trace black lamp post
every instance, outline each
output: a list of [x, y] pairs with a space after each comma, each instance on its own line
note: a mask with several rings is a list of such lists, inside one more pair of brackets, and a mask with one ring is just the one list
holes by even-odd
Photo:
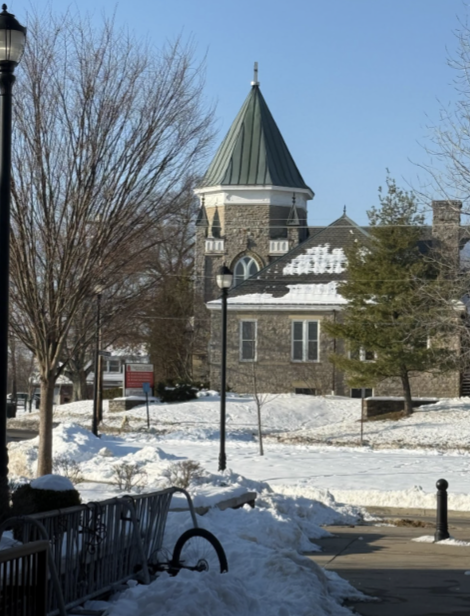
[[4, 3], [0, 15], [0, 518], [7, 513], [9, 505], [8, 484], [8, 456], [6, 444], [7, 406], [8, 350], [9, 298], [9, 253], [11, 154], [12, 113], [12, 87], [15, 80], [14, 70], [20, 61], [24, 50], [26, 39], [26, 28], [20, 25], [13, 15], [7, 12], [7, 7]]
[[94, 389], [93, 408], [92, 431], [95, 436], [98, 436], [98, 425], [101, 418], [100, 415], [101, 393], [101, 297], [103, 289], [102, 285], [96, 285], [95, 290], [97, 300], [96, 321], [96, 338], [95, 353], [94, 376]]
[[233, 274], [229, 268], [224, 265], [219, 270], [217, 277], [217, 285], [222, 291], [222, 345], [221, 368], [220, 407], [220, 441], [219, 464], [219, 470], [226, 470], [225, 438], [226, 410], [226, 367], [227, 345], [227, 299], [228, 291], [232, 285], [233, 278]]

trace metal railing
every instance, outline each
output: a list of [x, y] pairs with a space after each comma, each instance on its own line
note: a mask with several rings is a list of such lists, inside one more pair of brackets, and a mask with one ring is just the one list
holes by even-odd
[[[131, 579], [138, 579], [145, 584], [151, 582], [147, 564], [156, 564], [163, 544], [164, 533], [172, 496], [176, 492], [181, 492], [186, 496], [193, 524], [198, 526], [191, 498], [185, 490], [178, 488], [169, 488], [165, 490], [134, 496], [125, 496], [54, 511], [10, 519], [0, 525], [0, 537], [5, 529], [12, 528], [17, 539], [27, 545], [40, 539], [47, 539], [49, 548], [49, 569], [52, 583], [47, 590], [47, 616], [66, 616], [66, 612], [88, 600], [100, 596]], [[12, 616], [23, 616], [22, 611], [12, 612]]]
[[36, 541], [34, 542], [0, 551], [0, 615], [5, 616], [46, 616], [47, 612], [48, 551], [49, 547], [48, 541]]
[[170, 507], [172, 497], [175, 492], [180, 492], [186, 496], [190, 513], [194, 527], [198, 527], [196, 516], [191, 498], [187, 491], [181, 488], [172, 487], [161, 491], [140, 495], [122, 497], [132, 501], [135, 509], [135, 514], [139, 524], [142, 542], [145, 551], [146, 563], [156, 565], [159, 560], [159, 553], [163, 544], [165, 526], [167, 517]]

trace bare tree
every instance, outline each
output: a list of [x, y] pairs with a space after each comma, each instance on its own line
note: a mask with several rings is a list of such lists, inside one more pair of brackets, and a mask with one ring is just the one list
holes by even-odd
[[30, 396], [32, 392], [32, 376], [34, 372], [34, 357], [30, 351], [17, 339], [13, 332], [10, 332], [9, 343], [9, 364], [8, 369], [9, 375], [10, 391], [14, 399], [18, 391], [25, 392]]
[[260, 392], [258, 374], [257, 376], [258, 366], [256, 360], [251, 364], [252, 374], [252, 378], [253, 396], [257, 411], [258, 434], [259, 446], [259, 452], [262, 457], [264, 453], [262, 427], [262, 411], [263, 407], [277, 398], [279, 394], [264, 393]]
[[[12, 197], [11, 284], [14, 331], [37, 358], [41, 390], [40, 429], [38, 475], [52, 471], [52, 407], [54, 384], [63, 367], [60, 360], [75, 317], [101, 278], [111, 286], [121, 283], [127, 262], [135, 260], [136, 254], [128, 249], [140, 238], [139, 251], [148, 250], [144, 230], [164, 217], [172, 203], [165, 197], [170, 193], [176, 199], [183, 188], [181, 179], [197, 168], [211, 139], [211, 110], [204, 109], [202, 69], [193, 62], [194, 48], [179, 41], [166, 47], [158, 53], [149, 46], [138, 42], [106, 20], [97, 28], [90, 20], [69, 13], [39, 18], [33, 15], [28, 23], [28, 44], [18, 77], [14, 139]], [[102, 221], [91, 235], [90, 221]]]
[[[428, 204], [437, 196], [447, 203], [448, 210], [455, 213], [457, 219], [460, 212], [464, 215], [470, 214], [470, 67], [470, 24], [467, 16], [459, 25], [455, 32], [457, 43], [456, 50], [448, 59], [448, 65], [452, 70], [456, 99], [450, 104], [441, 104], [438, 121], [431, 125], [429, 137], [424, 148], [430, 157], [430, 163], [421, 165], [425, 172], [426, 182], [420, 193]], [[444, 234], [447, 226], [448, 242], [444, 241], [440, 247], [440, 253], [432, 256], [437, 260], [442, 273], [441, 277], [442, 285], [438, 292], [442, 305], [440, 321], [451, 332], [447, 334], [460, 343], [460, 370], [468, 392], [470, 389], [470, 330], [467, 311], [459, 311], [459, 303], [462, 299], [468, 308], [470, 283], [470, 250], [467, 249], [459, 255], [459, 250], [466, 242], [469, 247], [469, 226], [459, 228], [451, 225], [449, 220], [443, 220]], [[457, 249], [456, 253], [451, 247], [452, 243]]]
[[460, 23], [455, 33], [458, 45], [454, 54], [448, 58], [448, 65], [452, 69], [456, 98], [451, 104], [441, 104], [439, 118], [437, 122], [430, 126], [429, 138], [424, 147], [431, 158], [430, 164], [419, 165], [424, 169], [428, 180], [427, 185], [420, 192], [424, 193], [426, 204], [430, 202], [429, 196], [435, 199], [437, 194], [443, 199], [448, 200], [450, 205], [457, 200], [464, 201], [463, 211], [469, 214], [470, 184], [470, 143], [468, 137], [470, 130], [470, 116], [469, 112], [470, 98], [470, 25], [467, 19]]
[[[150, 300], [150, 286], [142, 271], [131, 272], [129, 267], [126, 271], [126, 278], [121, 284], [110, 287], [100, 286], [100, 321], [102, 345], [102, 349], [113, 347], [129, 348], [141, 346], [145, 340], [141, 317], [142, 309], [141, 305], [146, 305]], [[67, 338], [64, 343], [61, 358], [63, 365], [63, 374], [71, 380], [73, 387], [73, 400], [83, 400], [87, 398], [87, 378], [94, 369], [94, 363], [93, 359], [96, 346], [97, 316], [97, 292], [83, 300], [72, 321]]]
[[188, 188], [177, 211], [158, 228], [154, 251], [149, 256], [147, 271], [153, 282], [153, 286], [144, 316], [146, 320], [146, 337], [156, 376], [157, 381], [179, 380], [190, 381], [192, 377], [192, 368], [191, 364], [194, 336], [191, 327], [191, 317], [193, 313], [193, 302], [194, 224], [197, 206], [192, 189], [192, 184], [188, 184]]

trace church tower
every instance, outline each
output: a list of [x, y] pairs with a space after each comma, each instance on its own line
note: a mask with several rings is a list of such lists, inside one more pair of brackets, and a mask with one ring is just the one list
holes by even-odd
[[216, 275], [221, 265], [226, 265], [234, 272], [234, 285], [238, 284], [258, 271], [274, 259], [287, 252], [307, 237], [307, 202], [314, 197], [314, 193], [304, 181], [291, 155], [259, 88], [257, 63], [255, 63], [254, 76], [249, 93], [227, 134], [217, 151], [205, 175], [195, 191], [201, 203], [196, 225], [195, 284], [196, 302], [206, 302], [219, 297], [220, 291], [216, 284]]

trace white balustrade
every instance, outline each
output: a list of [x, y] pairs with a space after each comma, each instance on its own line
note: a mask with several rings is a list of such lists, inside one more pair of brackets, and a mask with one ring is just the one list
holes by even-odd
[[224, 239], [208, 238], [210, 239], [206, 239], [205, 244], [205, 249], [206, 253], [220, 253], [224, 252], [225, 247], [224, 244], [225, 243]]
[[273, 255], [278, 254], [276, 255], [281, 255], [287, 253], [289, 249], [289, 244], [288, 240], [271, 240], [270, 243], [270, 254]]

